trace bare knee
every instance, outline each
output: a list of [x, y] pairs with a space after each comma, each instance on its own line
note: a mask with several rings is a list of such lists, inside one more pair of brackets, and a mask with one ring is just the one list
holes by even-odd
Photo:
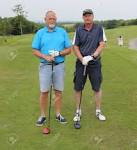
[[102, 93], [101, 89], [97, 91], [94, 90], [94, 94], [96, 95], [100, 95]]
[[61, 98], [62, 96], [62, 91], [55, 90], [55, 94], [56, 98]]
[[48, 92], [41, 92], [40, 95], [43, 96], [48, 96]]

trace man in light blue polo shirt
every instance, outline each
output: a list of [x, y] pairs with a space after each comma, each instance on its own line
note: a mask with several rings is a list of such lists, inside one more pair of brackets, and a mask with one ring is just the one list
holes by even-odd
[[[32, 44], [32, 47], [34, 51], [34, 55], [40, 58], [39, 74], [40, 86], [40, 108], [41, 114], [36, 123], [37, 126], [42, 126], [46, 121], [45, 113], [47, 106], [48, 98], [48, 94], [50, 87], [53, 81], [53, 86], [55, 93], [55, 103], [56, 119], [61, 123], [66, 123], [66, 119], [61, 115], [61, 110], [62, 92], [64, 88], [65, 64], [64, 66], [65, 56], [71, 53], [71, 44], [68, 35], [64, 29], [56, 26], [56, 20], [57, 20], [55, 12], [49, 10], [46, 14], [45, 18], [46, 26], [38, 31], [34, 37]], [[52, 77], [52, 62], [53, 64], [53, 80]]]

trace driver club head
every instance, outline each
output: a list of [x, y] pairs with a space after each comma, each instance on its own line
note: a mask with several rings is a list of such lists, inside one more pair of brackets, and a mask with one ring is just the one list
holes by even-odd
[[50, 128], [47, 128], [47, 127], [43, 129], [43, 134], [50, 134]]
[[74, 124], [74, 128], [76, 129], [80, 129], [81, 128], [80, 121], [76, 121]]

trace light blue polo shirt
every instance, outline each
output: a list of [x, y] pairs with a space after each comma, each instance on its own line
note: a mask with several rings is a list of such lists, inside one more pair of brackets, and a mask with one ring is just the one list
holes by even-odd
[[[71, 47], [71, 43], [67, 33], [63, 28], [59, 27], [55, 27], [53, 31], [51, 32], [49, 32], [47, 27], [45, 27], [41, 29], [35, 34], [32, 44], [32, 48], [40, 51], [42, 54], [49, 55], [49, 51], [51, 50], [62, 51], [66, 48], [67, 48]], [[63, 62], [65, 58], [63, 57], [65, 56], [59, 56], [55, 57], [55, 63]], [[40, 62], [44, 62], [47, 63], [46, 59], [40, 58]]]

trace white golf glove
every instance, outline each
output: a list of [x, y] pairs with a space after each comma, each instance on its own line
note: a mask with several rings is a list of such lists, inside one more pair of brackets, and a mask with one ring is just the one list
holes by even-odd
[[83, 56], [82, 63], [84, 65], [88, 65], [89, 61], [93, 60], [93, 57], [89, 55], [84, 57]]
[[59, 52], [59, 51], [54, 50], [50, 50], [49, 53], [52, 57], [56, 57], [60, 55]]

